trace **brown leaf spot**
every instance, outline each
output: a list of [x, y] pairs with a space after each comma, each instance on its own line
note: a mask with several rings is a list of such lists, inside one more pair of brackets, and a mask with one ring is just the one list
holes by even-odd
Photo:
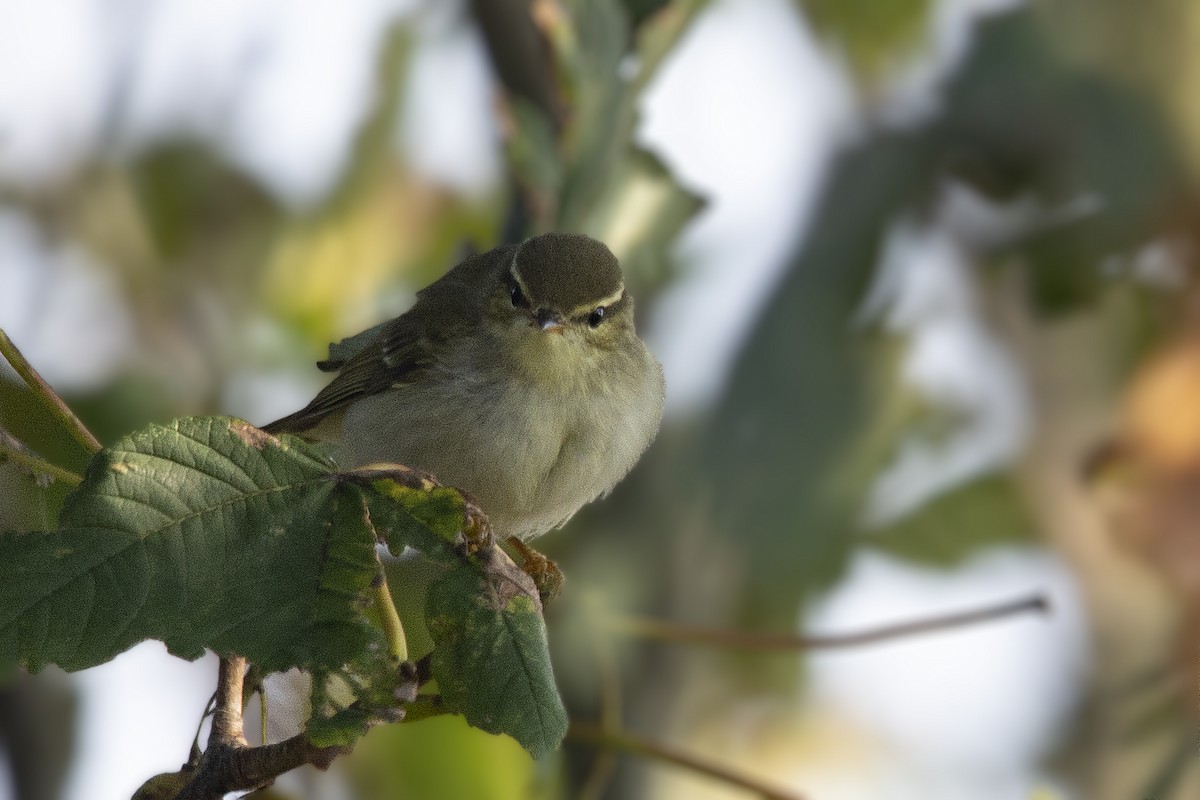
[[429, 491], [440, 485], [431, 474], [395, 463], [374, 463], [341, 473], [341, 478], [357, 483], [364, 484], [377, 479], [387, 479], [407, 488]]
[[230, 423], [230, 430], [248, 445], [258, 450], [262, 450], [269, 445], [278, 447], [280, 443], [275, 437], [258, 428], [240, 420], [236, 420]]
[[484, 596], [488, 608], [501, 612], [507, 609], [514, 598], [525, 597], [531, 601], [539, 616], [543, 612], [540, 596], [532, 578], [513, 562], [511, 558], [497, 545], [480, 552], [479, 563], [483, 570], [486, 582], [486, 592]]

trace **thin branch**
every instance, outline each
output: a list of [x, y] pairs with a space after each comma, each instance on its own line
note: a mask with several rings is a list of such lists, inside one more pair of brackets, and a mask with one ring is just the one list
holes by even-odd
[[[229, 792], [252, 790], [268, 785], [279, 775], [308, 763], [323, 771], [338, 757], [350, 753], [352, 745], [319, 746], [311, 742], [304, 732], [278, 743], [249, 746], [244, 737], [242, 717], [247, 662], [241, 657], [221, 658], [212, 728], [207, 747], [198, 758], [193, 757], [177, 775], [187, 782], [178, 793], [164, 794], [152, 785], [161, 775], [144, 785], [135, 798], [170, 798], [174, 800], [220, 800]], [[412, 664], [401, 666], [401, 675], [409, 682], [406, 690], [397, 689], [397, 697], [415, 697], [417, 690], [417, 670]], [[430, 715], [441, 713], [440, 698], [430, 697], [425, 703], [401, 700], [403, 709], [411, 706]], [[398, 715], [390, 715], [382, 708], [366, 725], [397, 720]]]
[[759, 795], [766, 800], [805, 800], [802, 795], [763, 783], [754, 778], [714, 763], [704, 758], [626, 734], [606, 731], [596, 726], [576, 722], [571, 724], [566, 737], [566, 741], [618, 751], [678, 766]]
[[243, 723], [243, 707], [246, 660], [240, 655], [221, 659], [220, 663], [213, 721], [209, 739], [209, 747], [224, 745], [238, 746], [246, 744]]
[[216, 699], [215, 692], [209, 699], [201, 716], [197, 723], [187, 764], [194, 768], [198, 764], [201, 755], [200, 742], [201, 733], [205, 719], [212, 715], [215, 709]]
[[379, 613], [383, 631], [389, 647], [389, 654], [397, 666], [408, 660], [408, 649], [405, 631], [397, 611], [387, 583], [385, 574], [377, 552], [376, 557], [379, 567], [372, 589], [372, 597]]
[[244, 736], [243, 718], [246, 660], [241, 657], [221, 658], [212, 727], [207, 747], [198, 760], [193, 758], [185, 768], [189, 780], [173, 800], [219, 800], [230, 792], [256, 789], [268, 784], [280, 775], [305, 764], [312, 764], [319, 769], [327, 769], [334, 759], [350, 750], [347, 746], [322, 747], [314, 745], [303, 732], [275, 745], [249, 746]]
[[851, 647], [873, 644], [889, 640], [973, 625], [1028, 612], [1046, 613], [1050, 605], [1044, 596], [1036, 595], [1019, 600], [975, 610], [885, 626], [847, 634], [797, 636], [788, 634], [770, 634], [692, 626], [630, 616], [609, 616], [605, 621], [611, 630], [630, 637], [672, 642], [764, 651], [794, 651]]
[[281, 774], [306, 764], [312, 764], [322, 770], [326, 769], [338, 755], [344, 754], [349, 748], [336, 746], [323, 748], [312, 744], [303, 732], [279, 743], [255, 747], [238, 747], [227, 745], [209, 746], [193, 778], [175, 798], [175, 800], [218, 800], [230, 792], [256, 789], [269, 783]]
[[9, 461], [72, 486], [79, 486], [84, 478], [78, 474], [53, 464], [36, 455], [14, 447], [4, 441], [0, 441], [0, 462]]
[[0, 353], [8, 362], [34, 393], [48, 408], [54, 417], [60, 421], [77, 441], [92, 455], [101, 449], [101, 444], [58, 395], [25, 358], [4, 331], [0, 328]]

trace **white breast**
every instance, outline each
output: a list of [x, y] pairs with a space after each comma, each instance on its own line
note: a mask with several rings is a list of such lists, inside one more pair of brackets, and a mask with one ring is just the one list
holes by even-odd
[[585, 504], [611, 489], [629, 470], [656, 435], [662, 412], [662, 370], [641, 368], [631, 372], [648, 376], [636, 385], [620, 385], [594, 379], [545, 383], [515, 380], [484, 369], [464, 369], [460, 366], [415, 385], [401, 387], [357, 401], [346, 412], [338, 458], [346, 466], [392, 461], [432, 472], [442, 482], [465, 490], [477, 499], [498, 533], [529, 539], [563, 523]]

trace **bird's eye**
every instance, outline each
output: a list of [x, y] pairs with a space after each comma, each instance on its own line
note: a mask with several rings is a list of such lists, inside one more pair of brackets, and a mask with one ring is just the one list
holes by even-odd
[[514, 307], [523, 308], [527, 308], [529, 304], [528, 300], [525, 296], [520, 287], [516, 282], [511, 282], [509, 289], [511, 302]]
[[588, 323], [590, 327], [595, 328], [599, 326], [605, 317], [606, 309], [604, 306], [599, 306], [592, 311], [588, 317]]

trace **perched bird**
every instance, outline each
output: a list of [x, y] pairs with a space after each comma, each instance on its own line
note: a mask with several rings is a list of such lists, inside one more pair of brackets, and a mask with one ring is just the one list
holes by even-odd
[[550, 233], [471, 257], [419, 293], [415, 306], [399, 317], [331, 348], [331, 359], [318, 365], [339, 374], [303, 409], [265, 427], [266, 431], [294, 433], [335, 444], [335, 459], [345, 468], [386, 461], [424, 470], [472, 495], [488, 516], [496, 533], [526, 541], [566, 522], [581, 506], [607, 493], [629, 471], [655, 437], [664, 411], [663, 370], [634, 331], [633, 300], [625, 289], [618, 261], [604, 244], [582, 235]]

